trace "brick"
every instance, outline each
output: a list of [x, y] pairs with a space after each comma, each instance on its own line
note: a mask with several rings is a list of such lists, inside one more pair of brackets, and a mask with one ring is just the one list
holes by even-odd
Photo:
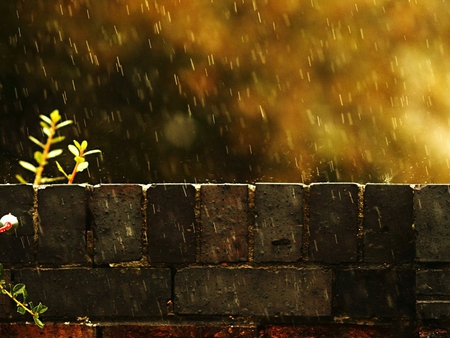
[[171, 273], [169, 268], [97, 268], [93, 269], [81, 268], [74, 268], [70, 269], [50, 269], [46, 270], [24, 269], [15, 273], [15, 282], [22, 282], [26, 284], [30, 299], [35, 302], [41, 301], [50, 308], [43, 316], [44, 321], [46, 316], [60, 320], [87, 316], [91, 318], [101, 317], [111, 319], [125, 317], [141, 318], [151, 316], [164, 316], [167, 312], [167, 303], [171, 298]]
[[[0, 318], [5, 319], [9, 319], [10, 321], [12, 316], [13, 317], [16, 313], [17, 308], [16, 307], [16, 303], [13, 302], [9, 297], [5, 295], [1, 295], [0, 298]], [[0, 277], [0, 279], [5, 281], [5, 285], [8, 290], [9, 290], [9, 286], [11, 285], [11, 271], [7, 269], [4, 269], [3, 276]], [[0, 335], [1, 338], [3, 336], [1, 335]]]
[[322, 325], [297, 325], [293, 326], [289, 325], [270, 325], [266, 327], [264, 337], [291, 338], [302, 338], [306, 337], [317, 338], [339, 338], [343, 337], [350, 338], [387, 338], [410, 337], [414, 337], [414, 329], [407, 324], [403, 325], [397, 323], [391, 326], [383, 325], [378, 326], [374, 325]]
[[196, 256], [195, 217], [195, 189], [193, 185], [185, 184], [157, 184], [149, 187], [146, 192], [147, 198], [147, 219], [148, 229], [147, 233], [148, 243], [148, 261], [152, 263], [184, 263], [195, 262]]
[[438, 322], [440, 326], [450, 326], [450, 300], [418, 300], [416, 305], [417, 317], [421, 322]]
[[174, 301], [175, 313], [180, 314], [225, 315], [286, 316], [309, 316], [318, 317], [331, 315], [331, 288], [332, 278], [331, 271], [316, 269], [282, 268], [278, 269], [250, 268], [200, 267], [193, 267], [180, 270], [175, 274], [174, 291]]
[[202, 185], [200, 190], [201, 196], [201, 208], [200, 212], [202, 232], [201, 233], [201, 261], [210, 263], [248, 261], [248, 242], [247, 244], [249, 221], [248, 198], [248, 186], [241, 184], [232, 184], [217, 185]]
[[334, 290], [335, 300], [335, 315], [339, 317], [349, 317], [353, 319], [384, 318], [392, 318], [397, 319], [402, 318], [413, 319], [415, 311], [414, 278], [414, 270], [374, 269], [340, 269], [335, 272], [335, 286]]
[[5, 264], [12, 263], [10, 264], [19, 263], [29, 265], [35, 261], [34, 252], [35, 251], [33, 218], [34, 208], [34, 190], [32, 185], [0, 185], [0, 218], [4, 215], [11, 213], [19, 219], [19, 226], [14, 234], [0, 234], [0, 262]]
[[197, 323], [194, 325], [150, 325], [141, 324], [132, 325], [108, 326], [102, 329], [102, 338], [116, 338], [131, 337], [136, 338], [159, 337], [186, 338], [184, 337], [203, 337], [226, 338], [254, 338], [258, 337], [258, 331], [255, 326], [243, 325], [220, 325], [220, 326], [208, 323]]
[[43, 329], [41, 329], [37, 326], [33, 324], [15, 323], [10, 324], [2, 323], [0, 326], [0, 336], [4, 338], [15, 337], [29, 337], [52, 338], [64, 338], [68, 337], [79, 338], [96, 338], [96, 328], [92, 326], [87, 326], [82, 324], [54, 323], [44, 323], [45, 325]]
[[311, 184], [310, 189], [310, 225], [309, 229], [310, 233], [309, 253], [311, 261], [320, 261], [326, 263], [355, 262], [357, 258], [358, 209], [358, 197], [359, 189], [357, 184]]
[[419, 327], [417, 330], [417, 337], [422, 338], [446, 338], [450, 337], [450, 328], [445, 328], [425, 327]]
[[301, 259], [303, 216], [303, 185], [296, 184], [257, 183], [255, 191], [255, 208], [256, 212], [254, 244], [254, 262], [269, 262], [274, 261], [287, 262], [294, 262]]
[[364, 234], [364, 261], [372, 263], [402, 263], [413, 262], [415, 258], [413, 219], [413, 191], [410, 185], [367, 184], [365, 188], [364, 197], [364, 218], [363, 222]]
[[92, 226], [94, 234], [94, 264], [101, 264], [116, 263], [136, 260], [140, 260], [142, 256], [142, 240], [143, 214], [141, 209], [143, 198], [141, 185], [123, 184], [108, 184], [94, 187], [89, 198], [89, 207], [92, 217]]
[[417, 295], [422, 296], [447, 296], [450, 300], [450, 270], [436, 269], [421, 269], [416, 272], [416, 279]]
[[82, 263], [86, 264], [90, 261], [87, 253], [86, 234], [86, 203], [87, 197], [85, 187], [77, 185], [61, 185], [40, 186], [38, 189], [38, 206], [39, 220], [38, 243], [38, 250], [37, 259], [40, 264], [55, 266], [65, 264]]
[[450, 222], [450, 185], [428, 185], [426, 186], [416, 186], [414, 194], [414, 204], [416, 239], [416, 257], [418, 261], [423, 261], [450, 262], [450, 228], [448, 225]]

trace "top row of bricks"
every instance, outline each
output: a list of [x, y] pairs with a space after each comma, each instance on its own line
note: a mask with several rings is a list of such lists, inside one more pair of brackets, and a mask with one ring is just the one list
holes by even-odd
[[[369, 184], [363, 186], [352, 183], [320, 183], [308, 185], [289, 183], [258, 183], [253, 186], [242, 184], [155, 184], [147, 186], [132, 184], [109, 184], [97, 186], [65, 185], [54, 185], [34, 187], [30, 185], [0, 185], [0, 215], [11, 213], [19, 217], [22, 226], [17, 229], [17, 236], [0, 236], [0, 259], [4, 262], [29, 262], [35, 260], [41, 264], [82, 264], [92, 262], [97, 265], [141, 260], [145, 255], [149, 263], [200, 263], [245, 262], [251, 260], [256, 263], [309, 261], [333, 264], [361, 261], [372, 263], [404, 263], [416, 261], [437, 262], [450, 261], [450, 185], [411, 186], [407, 185]], [[93, 234], [92, 248], [87, 240], [89, 232]]]

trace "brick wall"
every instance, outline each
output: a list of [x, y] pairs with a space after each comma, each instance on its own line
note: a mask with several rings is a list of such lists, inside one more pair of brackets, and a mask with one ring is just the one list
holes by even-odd
[[31, 300], [41, 301], [50, 308], [41, 318], [47, 324], [43, 331], [22, 321], [30, 318], [16, 314], [14, 304], [5, 297], [1, 298], [0, 336], [83, 337], [351, 337], [448, 337], [450, 321], [450, 185], [421, 186], [370, 184], [363, 186], [351, 183], [295, 184], [258, 183], [254, 185], [234, 184], [203, 185], [177, 184], [131, 185], [116, 184], [96, 186], [56, 185], [35, 187], [28, 185], [0, 185], [0, 216], [11, 212], [22, 222], [15, 236], [0, 235], [0, 260], [7, 270], [5, 279], [26, 283]]

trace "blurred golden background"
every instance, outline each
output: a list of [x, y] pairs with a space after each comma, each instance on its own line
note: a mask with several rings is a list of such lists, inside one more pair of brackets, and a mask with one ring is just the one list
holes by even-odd
[[238, 182], [279, 181], [296, 182], [335, 181], [413, 183], [441, 183], [450, 181], [450, 113], [450, 63], [447, 58], [450, 46], [450, 5], [444, 0], [363, 1], [291, 0], [161, 0], [16, 0], [0, 5], [2, 12], [0, 55], [0, 160], [5, 164], [0, 170], [2, 181], [13, 183], [15, 174], [23, 171], [16, 161], [32, 159], [34, 145], [26, 139], [28, 134], [39, 135], [38, 116], [59, 109], [64, 117], [76, 121], [67, 138], [87, 139], [91, 147], [103, 150], [103, 159], [90, 166], [90, 182]]

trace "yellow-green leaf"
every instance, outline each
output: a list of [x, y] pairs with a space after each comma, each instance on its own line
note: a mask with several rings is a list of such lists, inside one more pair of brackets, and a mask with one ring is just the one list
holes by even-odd
[[81, 150], [81, 146], [79, 142], [75, 140], [74, 139], [74, 143], [77, 148]]
[[44, 134], [48, 136], [49, 138], [52, 134], [52, 133], [51, 129], [47, 128], [43, 128], [43, 130]]
[[60, 162], [56, 161], [56, 164], [59, 171], [64, 174], [64, 176], [68, 179], [69, 179], [69, 175], [67, 174], [59, 163]]
[[89, 164], [87, 161], [86, 162], [80, 163], [77, 168], [77, 172], [81, 172], [87, 168]]
[[50, 127], [51, 126], [46, 123], [42, 121], [41, 120], [40, 125], [41, 127], [45, 129], [45, 128], [49, 129]]
[[64, 151], [61, 149], [57, 149], [50, 151], [48, 154], [48, 158], [53, 158], [58, 156]]
[[73, 159], [79, 164], [85, 162], [85, 161], [84, 157], [77, 156]]
[[16, 176], [15, 174], [16, 179], [21, 183], [23, 184], [27, 184], [28, 183], [25, 179], [24, 180], [22, 176], [17, 174]]
[[71, 124], [74, 122], [71, 120], [67, 120], [62, 122], [58, 124], [57, 124], [55, 128], [58, 129]]
[[45, 145], [41, 142], [32, 136], [28, 136], [29, 139], [34, 143], [42, 148], [45, 148]]
[[53, 144], [56, 143], [63, 141], [65, 138], [65, 136], [58, 136], [53, 138], [51, 143]]
[[93, 150], [91, 150], [84, 153], [84, 156], [89, 155], [96, 153], [101, 153], [101, 150], [95, 149]]
[[19, 164], [26, 169], [33, 172], [36, 172], [36, 167], [33, 165], [27, 162], [23, 161], [19, 161]]
[[44, 162], [43, 154], [42, 152], [36, 151], [34, 154], [34, 158], [38, 164], [42, 164], [43, 160]]
[[76, 146], [72, 145], [68, 145], [68, 148], [71, 153], [76, 156], [80, 156], [78, 155], [80, 154], [78, 148]]
[[86, 140], [84, 140], [81, 144], [81, 149], [84, 150], [86, 149], [88, 144]]
[[46, 123], [49, 125], [53, 124], [52, 123], [52, 120], [48, 117], [44, 115], [42, 115], [38, 116]]
[[61, 118], [61, 117], [58, 110], [54, 110], [50, 115], [51, 120], [53, 123], [57, 123]]

